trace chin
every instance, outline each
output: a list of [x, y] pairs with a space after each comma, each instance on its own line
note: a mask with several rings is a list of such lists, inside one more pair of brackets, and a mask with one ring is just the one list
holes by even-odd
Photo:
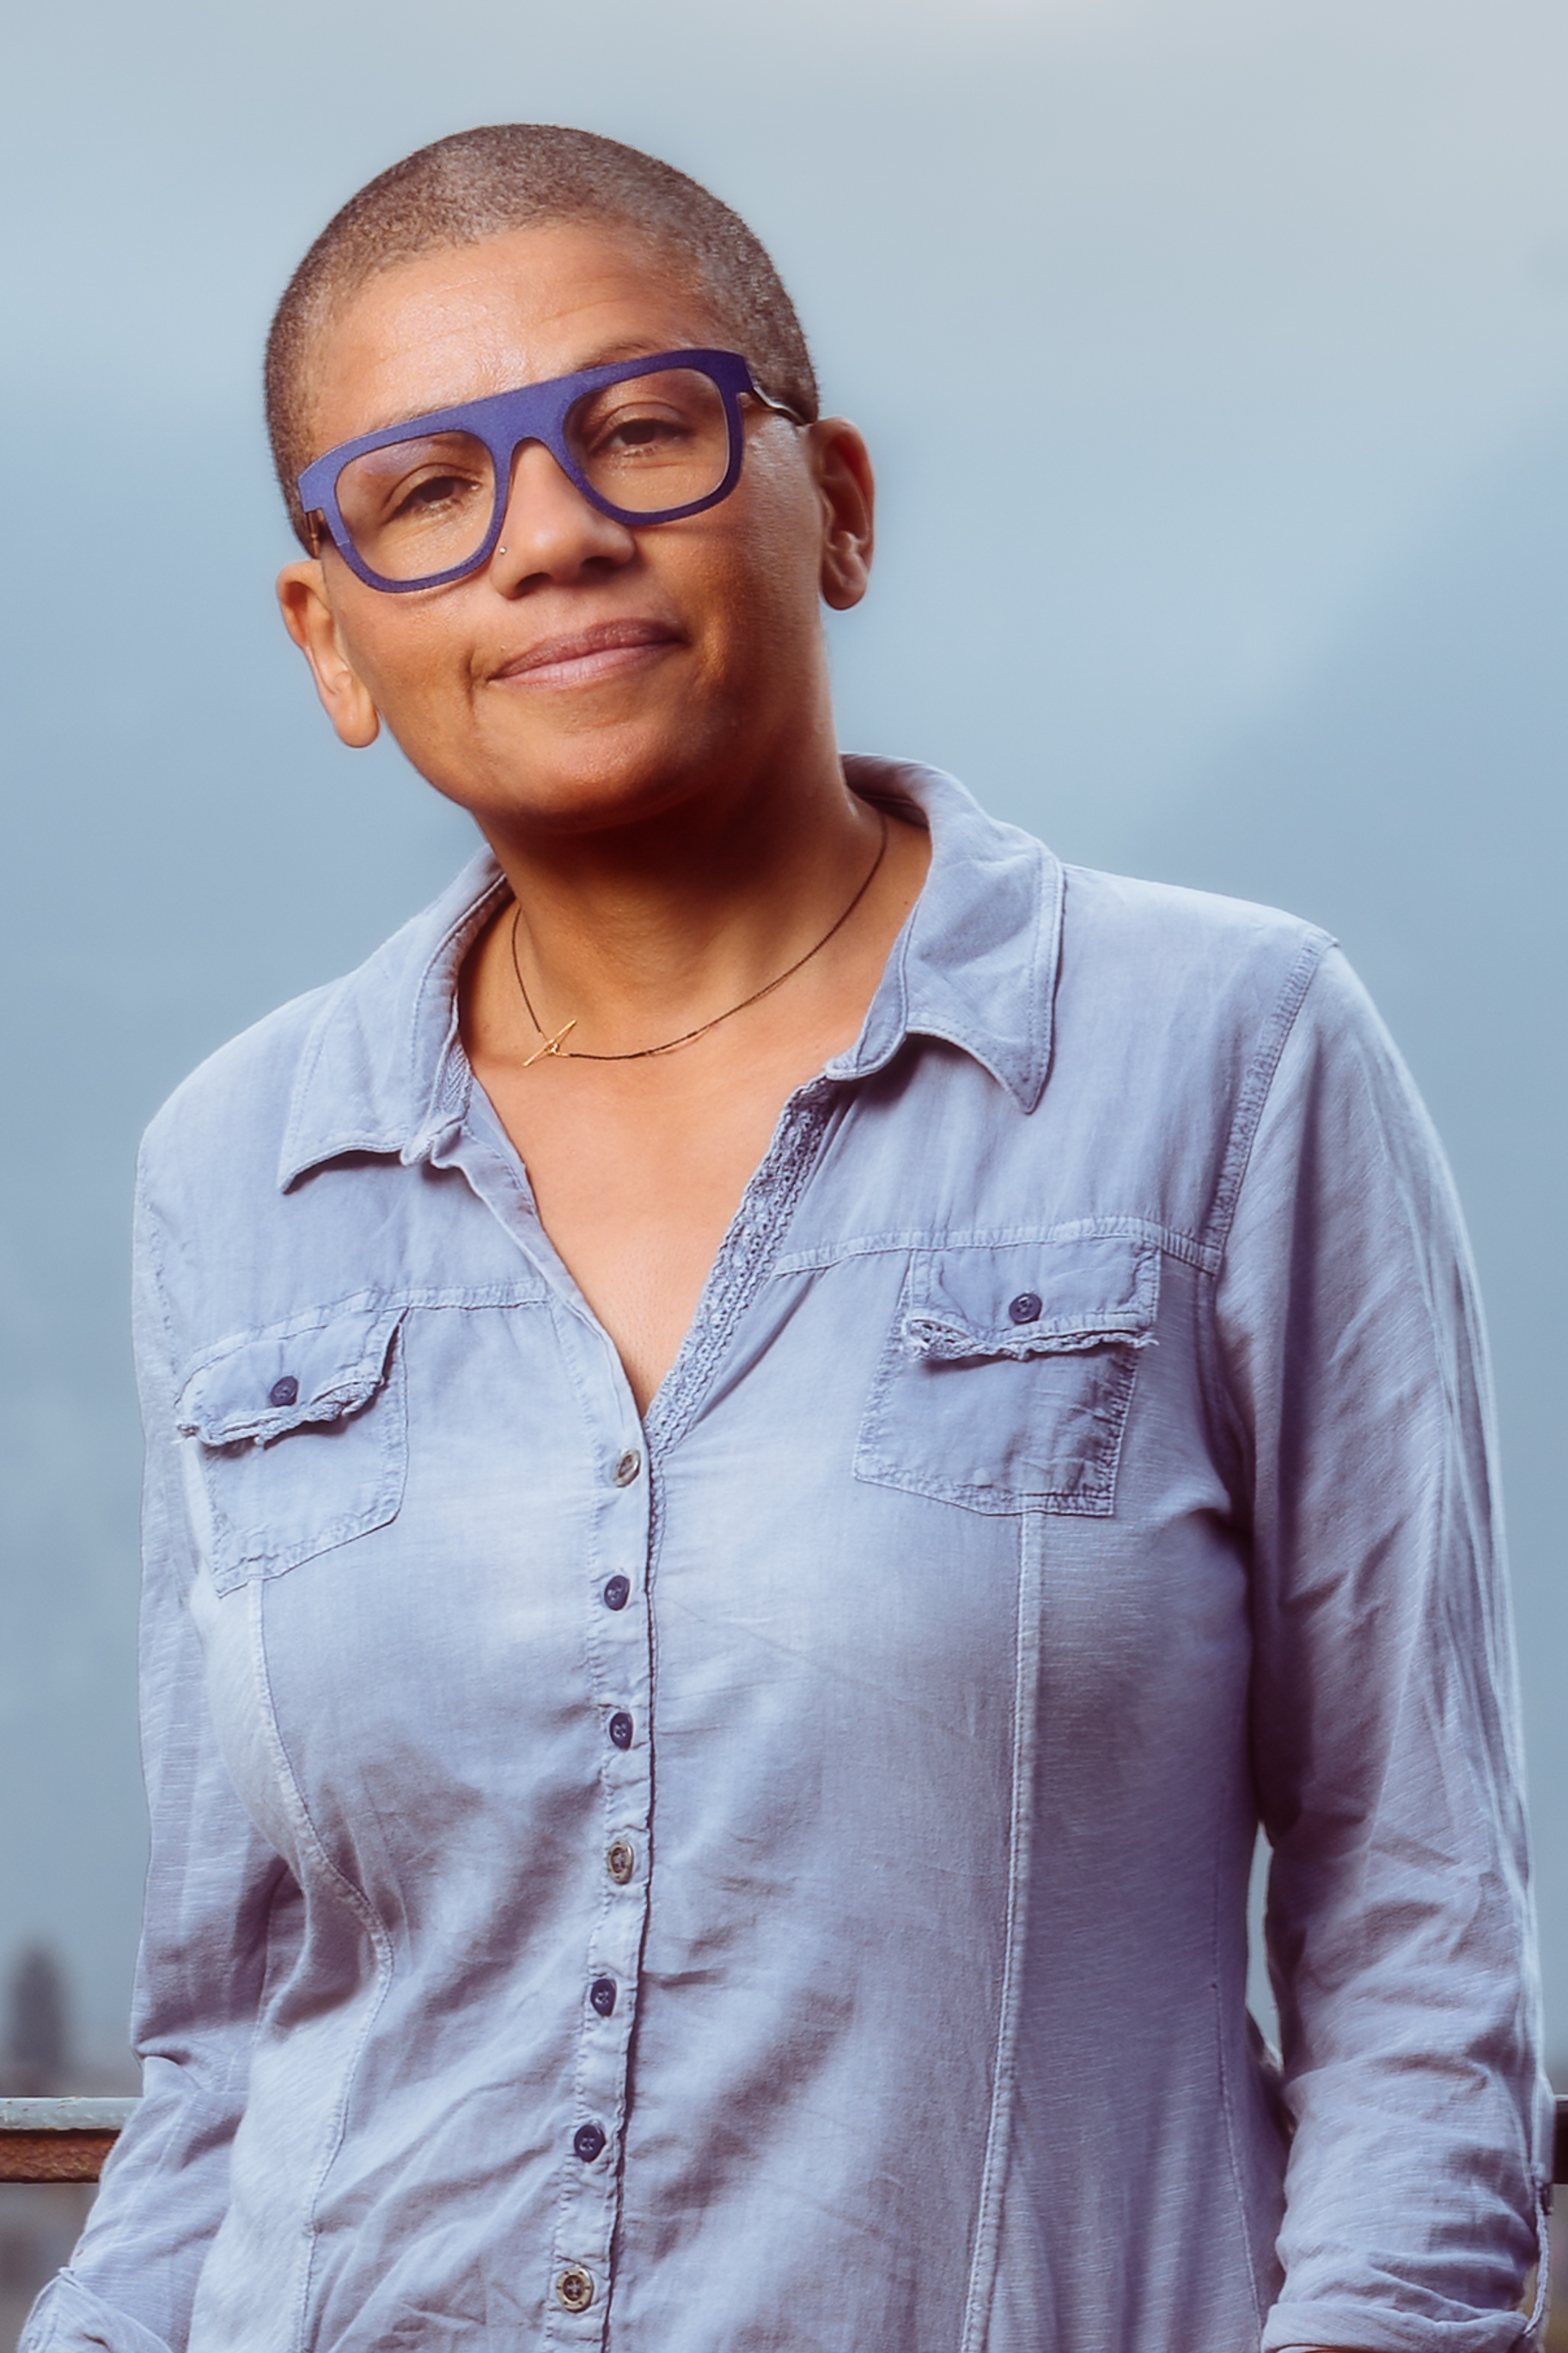
[[638, 731], [615, 731], [611, 740], [595, 743], [575, 733], [563, 742], [523, 749], [491, 768], [479, 792], [439, 786], [470, 811], [481, 827], [517, 825], [563, 834], [596, 831], [655, 819], [701, 790], [714, 765], [706, 747], [688, 740], [672, 744], [666, 736], [652, 744]]

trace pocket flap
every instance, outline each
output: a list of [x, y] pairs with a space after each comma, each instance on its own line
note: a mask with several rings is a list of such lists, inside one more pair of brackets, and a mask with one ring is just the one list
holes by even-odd
[[1023, 1357], [1084, 1351], [1110, 1343], [1138, 1348], [1150, 1344], [1158, 1303], [1159, 1251], [1151, 1242], [1114, 1234], [936, 1250], [921, 1255], [912, 1268], [902, 1332], [909, 1356], [952, 1361], [976, 1357]]
[[236, 1344], [197, 1369], [187, 1381], [176, 1405], [176, 1422], [180, 1432], [215, 1449], [248, 1441], [261, 1447], [300, 1427], [340, 1422], [362, 1410], [383, 1387], [402, 1309], [374, 1306], [336, 1312], [329, 1320], [281, 1327], [276, 1332]]

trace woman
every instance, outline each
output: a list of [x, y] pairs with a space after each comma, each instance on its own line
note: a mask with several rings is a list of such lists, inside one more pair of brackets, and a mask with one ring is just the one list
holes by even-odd
[[[284, 1008], [199, 1071], [153, 1124], [142, 1164], [138, 1320], [148, 1436], [146, 1713], [155, 1840], [137, 2017], [148, 2084], [73, 2267], [44, 2296], [27, 2346], [237, 2350], [617, 2344], [664, 2353], [1500, 2348], [1522, 2344], [1545, 2176], [1510, 1668], [1471, 1282], [1445, 1176], [1409, 1082], [1332, 944], [1278, 913], [1067, 869], [931, 770], [837, 755], [817, 611], [859, 599], [871, 552], [871, 472], [853, 428], [821, 417], [801, 332], [766, 258], [733, 215], [666, 166], [583, 133], [510, 126], [439, 142], [362, 191], [302, 263], [274, 325], [268, 383], [279, 469], [306, 554], [281, 575], [283, 616], [345, 743], [389, 729], [426, 778], [473, 815], [487, 846], [447, 894], [346, 981]], [[1247, 1880], [1259, 1822], [1273, 1846], [1268, 1932], [1285, 2045], [1277, 2073], [1245, 2013]], [[1019, 429], [994, 400], [964, 430]]]

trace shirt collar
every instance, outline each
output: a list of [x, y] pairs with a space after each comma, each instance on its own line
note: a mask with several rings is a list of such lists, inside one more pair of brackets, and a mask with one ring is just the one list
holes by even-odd
[[856, 1046], [828, 1067], [832, 1075], [860, 1076], [884, 1065], [911, 1032], [942, 1039], [967, 1051], [999, 1081], [1026, 1112], [1034, 1110], [1047, 1077], [1062, 916], [1063, 869], [1053, 854], [1029, 834], [988, 816], [954, 778], [928, 765], [848, 755], [844, 763], [847, 781], [867, 800], [915, 804], [931, 832], [931, 860], [924, 888], [897, 942]]
[[[1049, 850], [1019, 829], [988, 817], [952, 776], [918, 764], [848, 755], [843, 765], [853, 789], [873, 803], [914, 805], [931, 831], [931, 861], [923, 891], [898, 939], [856, 1045], [827, 1066], [828, 1078], [860, 1078], [886, 1065], [910, 1033], [942, 1039], [973, 1056], [1028, 1112], [1037, 1103], [1048, 1070], [1063, 895], [1063, 869]], [[281, 1149], [279, 1180], [284, 1190], [310, 1167], [347, 1152], [395, 1155], [410, 1166], [432, 1157], [463, 1121], [471, 1080], [458, 1032], [458, 978], [469, 945], [508, 892], [500, 870], [487, 848], [476, 855], [444, 894], [324, 997], [302, 1052]]]

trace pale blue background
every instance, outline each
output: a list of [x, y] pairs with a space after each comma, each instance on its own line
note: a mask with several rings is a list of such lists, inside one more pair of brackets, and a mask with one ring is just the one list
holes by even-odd
[[941, 761], [1069, 856], [1285, 902], [1336, 929], [1378, 994], [1427, 1092], [1458, 1166], [1489, 1293], [1503, 1400], [1554, 2047], [1568, 2057], [1568, 1613], [1559, 1529], [1564, 1417], [1564, 773], [1568, 752], [1568, 185], [1563, 134], [1568, 12], [1537, 0], [797, 0], [788, 11], [690, 0], [565, 8], [528, 0], [325, 0], [125, 7], [60, 0], [8, 30], [4, 89], [5, 760], [0, 789], [0, 1050], [8, 1126], [0, 1187], [0, 1956], [41, 1934], [65, 1950], [92, 2047], [112, 2051], [123, 2011], [142, 1862], [131, 1688], [136, 1438], [123, 1335], [125, 1195], [138, 1127], [190, 1062], [274, 1002], [353, 963], [456, 867], [467, 831], [384, 748], [353, 757], [335, 746], [271, 611], [269, 576], [289, 549], [265, 467], [256, 382], [266, 315], [300, 249], [355, 185], [412, 145], [476, 121], [526, 117], [582, 122], [658, 150], [733, 200], [773, 246], [812, 332], [828, 397], [867, 427], [882, 465], [882, 557], [870, 605], [835, 628], [846, 742]]

